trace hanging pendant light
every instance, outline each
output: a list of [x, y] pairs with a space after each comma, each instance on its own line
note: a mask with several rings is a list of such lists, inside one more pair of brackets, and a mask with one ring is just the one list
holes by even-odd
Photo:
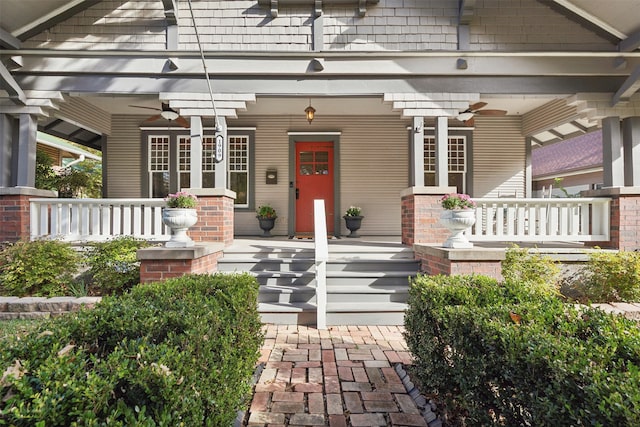
[[315, 112], [316, 110], [311, 106], [311, 102], [309, 99], [309, 106], [304, 110], [306, 114], [306, 118], [310, 125], [312, 121], [313, 121]]

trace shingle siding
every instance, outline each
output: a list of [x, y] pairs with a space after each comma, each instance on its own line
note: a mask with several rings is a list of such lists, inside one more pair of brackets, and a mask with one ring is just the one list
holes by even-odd
[[[422, 51], [457, 50], [457, 1], [445, 0], [381, 0], [377, 5], [368, 6], [365, 17], [359, 16], [355, 7], [325, 6], [323, 10], [323, 49], [330, 51]], [[477, 0], [470, 28], [470, 50], [487, 51], [585, 50], [612, 51], [615, 46], [536, 0]], [[258, 5], [257, 1], [197, 1], [192, 3], [203, 48], [208, 51], [311, 51], [313, 47], [313, 7], [280, 6], [277, 18], [272, 18], [269, 10]], [[91, 50], [121, 49], [164, 50], [166, 45], [166, 22], [162, 2], [158, 0], [105, 0], [23, 43], [26, 48], [86, 49]], [[179, 50], [194, 51], [198, 48], [187, 1], [179, 2]]]

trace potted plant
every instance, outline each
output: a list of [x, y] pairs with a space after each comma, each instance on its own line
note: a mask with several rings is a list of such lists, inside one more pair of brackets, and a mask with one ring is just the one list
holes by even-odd
[[361, 226], [362, 219], [364, 218], [361, 214], [362, 211], [360, 207], [354, 206], [350, 206], [346, 211], [344, 216], [346, 228], [350, 230], [350, 234], [345, 237], [360, 237], [357, 233]]
[[442, 246], [448, 248], [470, 248], [474, 246], [464, 235], [464, 231], [468, 229], [474, 225], [476, 219], [475, 214], [476, 203], [466, 194], [453, 193], [444, 195], [441, 200], [441, 205], [444, 210], [439, 221], [452, 232]]
[[275, 226], [275, 221], [277, 218], [276, 210], [268, 204], [266, 205], [262, 205], [256, 210], [260, 228], [263, 230], [263, 237], [270, 237], [272, 236], [270, 232]]
[[171, 235], [170, 240], [166, 242], [165, 247], [189, 247], [194, 246], [194, 242], [187, 234], [187, 230], [197, 222], [197, 213], [196, 209], [197, 203], [197, 196], [184, 191], [181, 191], [173, 194], [170, 194], [165, 198], [166, 206], [163, 210], [162, 220], [165, 225], [171, 229]]

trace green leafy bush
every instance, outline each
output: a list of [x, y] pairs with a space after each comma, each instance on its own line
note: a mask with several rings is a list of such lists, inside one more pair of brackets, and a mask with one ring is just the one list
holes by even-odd
[[533, 425], [573, 426], [583, 425], [618, 426], [640, 426], [640, 331], [634, 322], [586, 307], [579, 309], [524, 283], [514, 282], [501, 283], [483, 276], [439, 276], [415, 278], [410, 289], [410, 299], [405, 321], [407, 343], [416, 360], [414, 371], [423, 391], [432, 393], [446, 411], [448, 425], [508, 426]]
[[561, 270], [559, 265], [549, 256], [534, 252], [531, 252], [527, 249], [514, 245], [506, 250], [505, 259], [502, 263], [502, 269], [501, 273], [506, 282], [521, 282], [552, 294], [557, 292], [559, 288]]
[[89, 267], [89, 274], [91, 278], [90, 293], [104, 295], [121, 293], [139, 283], [140, 273], [140, 265], [136, 255], [137, 250], [149, 246], [146, 241], [127, 236], [123, 236], [104, 242], [98, 242], [88, 249], [87, 256]]
[[247, 274], [237, 275], [190, 275], [160, 283], [137, 286], [122, 296], [105, 297], [94, 309], [48, 321], [25, 337], [0, 342], [0, 371], [7, 373], [0, 384], [0, 424], [19, 426], [45, 425], [50, 426], [130, 426], [232, 426], [237, 410], [245, 406], [251, 390], [250, 381], [257, 362], [263, 338], [257, 308], [258, 285], [256, 279]]
[[635, 302], [640, 301], [640, 252], [621, 251], [616, 253], [606, 252], [595, 252], [591, 254], [582, 279], [583, 284], [582, 289], [585, 299], [595, 302], [607, 302], [622, 301]]
[[69, 244], [54, 240], [37, 240], [35, 241], [21, 241], [6, 247], [0, 252], [0, 287], [3, 294], [15, 296], [60, 296], [66, 294], [68, 284], [73, 280], [73, 275], [77, 272], [80, 261], [80, 256]]

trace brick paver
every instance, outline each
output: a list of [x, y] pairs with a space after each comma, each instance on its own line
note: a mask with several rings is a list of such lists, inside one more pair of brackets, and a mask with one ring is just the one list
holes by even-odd
[[249, 426], [271, 427], [276, 425], [289, 426], [297, 425], [341, 427], [356, 426], [428, 426], [425, 420], [394, 369], [396, 363], [410, 364], [412, 360], [403, 337], [403, 328], [396, 326], [337, 326], [324, 330], [295, 325], [265, 325], [265, 340], [259, 361], [265, 365], [257, 382], [247, 418]]

